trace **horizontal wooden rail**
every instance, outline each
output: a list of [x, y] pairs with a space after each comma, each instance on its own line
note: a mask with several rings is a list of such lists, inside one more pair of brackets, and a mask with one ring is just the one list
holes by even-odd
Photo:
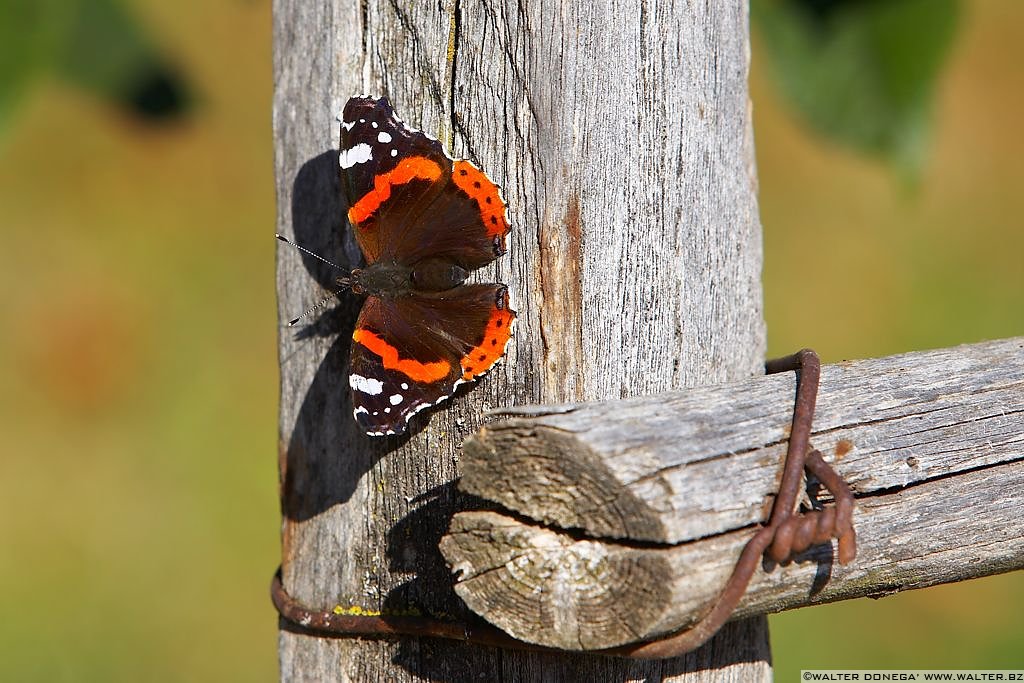
[[[459, 577], [455, 590], [473, 610], [520, 640], [567, 649], [599, 649], [653, 637], [683, 628], [701, 616], [721, 589], [742, 546], [767, 514], [780, 474], [796, 385], [793, 372], [731, 384], [623, 401], [517, 409], [513, 418], [489, 425], [465, 443], [461, 488], [513, 512], [473, 511], [456, 514], [440, 549]], [[813, 548], [787, 567], [766, 567], [756, 574], [736, 616], [749, 616], [821, 602], [881, 594], [1006, 571], [1024, 566], [1024, 338], [824, 366], [812, 440], [856, 492], [859, 556], [850, 566], [834, 565], [830, 546]]]

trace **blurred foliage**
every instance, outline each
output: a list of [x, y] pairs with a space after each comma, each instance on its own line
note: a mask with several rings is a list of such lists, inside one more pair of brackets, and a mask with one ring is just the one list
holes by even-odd
[[887, 160], [909, 179], [916, 178], [922, 168], [926, 151], [936, 81], [952, 45], [959, 14], [957, 0], [753, 0], [751, 17], [764, 36], [764, 43], [776, 80], [787, 98], [813, 128], [828, 137]]
[[67, 5], [60, 0], [6, 0], [0, 12], [0, 135], [7, 127], [8, 121], [17, 104], [21, 101], [31, 84], [49, 69], [62, 45], [69, 16]]
[[[267, 598], [268, 578], [281, 559], [278, 541], [276, 383], [273, 241], [275, 213], [270, 118], [270, 3], [137, 0], [75, 0], [67, 2], [9, 0], [2, 3], [0, 26], [38, 56], [17, 55], [22, 75], [36, 61], [0, 144], [0, 206], [5, 243], [0, 252], [0, 286], [7, 294], [0, 305], [0, 455], [5, 486], [0, 502], [0, 611], [0, 681], [149, 681], [274, 680], [277, 620]], [[151, 125], [132, 101], [160, 100], [161, 87], [145, 88], [146, 66], [173, 62], [208, 99], [173, 125]], [[37, 32], [46, 29], [48, 44], [39, 49]], [[24, 15], [13, 26], [9, 19], [14, 10]]]
[[166, 62], [133, 15], [117, 0], [82, 0], [77, 7], [68, 37], [58, 62], [58, 73], [77, 85], [114, 100], [143, 118], [158, 119], [177, 116], [186, 110], [190, 99], [182, 76]]
[[184, 79], [160, 52], [134, 14], [118, 0], [5, 0], [0, 16], [0, 135], [4, 134], [13, 115], [33, 84], [50, 75], [61, 78], [98, 96], [115, 102], [142, 118], [151, 120], [175, 117], [187, 110], [191, 97]]

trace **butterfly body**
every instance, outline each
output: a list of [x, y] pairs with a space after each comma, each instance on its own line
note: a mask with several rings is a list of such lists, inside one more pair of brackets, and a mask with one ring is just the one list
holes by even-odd
[[350, 279], [350, 286], [355, 293], [390, 298], [397, 298], [414, 295], [420, 293], [445, 291], [461, 285], [469, 274], [460, 266], [441, 259], [427, 259], [413, 266], [409, 266], [393, 261], [379, 262], [372, 264], [365, 268], [353, 270]]

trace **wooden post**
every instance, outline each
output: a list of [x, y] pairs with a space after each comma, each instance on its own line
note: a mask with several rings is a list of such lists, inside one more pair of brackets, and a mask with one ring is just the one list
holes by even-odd
[[[486, 426], [466, 442], [460, 488], [518, 513], [515, 517], [488, 510], [458, 512], [440, 548], [459, 575], [457, 592], [472, 609], [520, 640], [567, 649], [606, 649], [680, 630], [704, 614], [722, 590], [742, 548], [766, 516], [766, 506], [777, 490], [793, 406], [794, 372], [621, 401], [515, 408], [513, 418]], [[823, 602], [884, 594], [1024, 568], [1024, 337], [823, 367], [812, 442], [850, 485], [859, 502], [854, 518], [860, 552], [850, 565], [838, 565], [829, 544], [813, 547], [791, 564], [756, 572], [735, 615], [747, 616]]]
[[[748, 46], [747, 5], [740, 0], [686, 5], [662, 0], [584, 3], [464, 0], [430, 3], [276, 0], [274, 120], [279, 231], [349, 265], [359, 257], [344, 224], [337, 179], [337, 114], [349, 96], [363, 92], [388, 95], [403, 119], [447, 141], [503, 185], [513, 222], [508, 254], [485, 277], [510, 284], [520, 321], [505, 365], [449, 404], [410, 437], [380, 440], [359, 435], [351, 418], [346, 377], [348, 339], [359, 302], [349, 299], [299, 333], [280, 327], [283, 575], [286, 590], [306, 604], [398, 613], [412, 608], [461, 618], [468, 612], [451, 590], [451, 576], [436, 547], [461, 501], [452, 483], [459, 474], [460, 440], [476, 428], [484, 408], [526, 403], [619, 398], [760, 374], [764, 350], [760, 279], [761, 253], [747, 88]], [[324, 639], [280, 631], [281, 674], [284, 680], [465, 680], [470, 671], [484, 680], [767, 680], [771, 676], [765, 620], [758, 618], [730, 625], [706, 647], [677, 661], [663, 662], [501, 651], [433, 640], [370, 641]], [[328, 285], [333, 274], [290, 251], [278, 254], [279, 318], [286, 320], [317, 300], [312, 282]]]

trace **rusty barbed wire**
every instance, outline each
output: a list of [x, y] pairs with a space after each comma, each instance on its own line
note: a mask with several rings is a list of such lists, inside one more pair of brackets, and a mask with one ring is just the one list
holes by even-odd
[[[852, 521], [855, 502], [852, 490], [809, 442], [820, 377], [820, 361], [814, 350], [804, 349], [795, 354], [766, 362], [767, 374], [798, 371], [799, 378], [789, 442], [781, 481], [768, 522], [745, 545], [726, 584], [712, 608], [692, 627], [656, 640], [595, 651], [589, 653], [641, 659], [673, 658], [694, 650], [709, 640], [727, 621], [742, 598], [762, 556], [781, 564], [815, 545], [837, 539], [839, 563], [848, 564], [856, 557], [856, 536]], [[518, 641], [496, 627], [485, 624], [476, 625], [417, 616], [376, 616], [337, 614], [332, 610], [311, 609], [292, 598], [285, 589], [279, 567], [271, 584], [272, 601], [282, 619], [295, 630], [317, 636], [358, 637], [426, 636], [457, 640], [480, 645], [522, 650], [556, 652], [561, 650]], [[833, 497], [834, 505], [810, 511], [796, 511], [804, 471], [813, 475]]]

